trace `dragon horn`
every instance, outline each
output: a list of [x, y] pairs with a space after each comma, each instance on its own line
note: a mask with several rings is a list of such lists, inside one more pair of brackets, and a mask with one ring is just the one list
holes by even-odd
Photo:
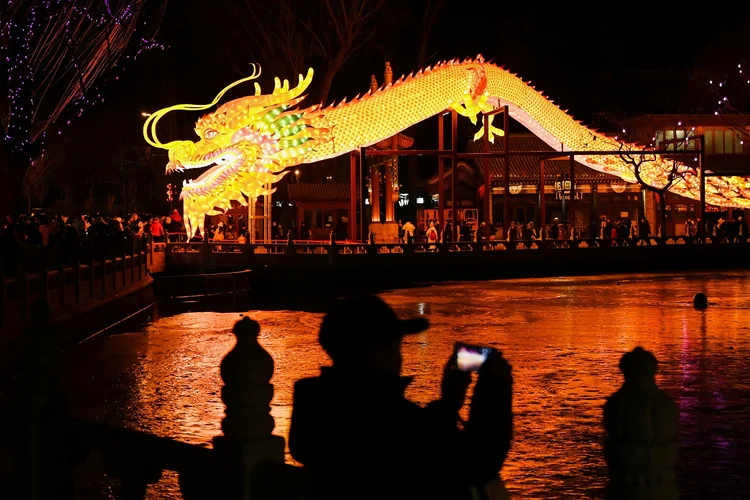
[[166, 144], [159, 142], [156, 132], [156, 126], [159, 120], [169, 112], [177, 110], [198, 111], [208, 109], [216, 105], [226, 92], [238, 85], [247, 81], [257, 79], [261, 73], [261, 66], [252, 62], [253, 73], [249, 76], [232, 83], [219, 92], [211, 103], [202, 105], [188, 104], [179, 104], [168, 107], [151, 114], [147, 119], [143, 127], [143, 134], [146, 141], [151, 146], [164, 149], [168, 149], [180, 141], [173, 141]]

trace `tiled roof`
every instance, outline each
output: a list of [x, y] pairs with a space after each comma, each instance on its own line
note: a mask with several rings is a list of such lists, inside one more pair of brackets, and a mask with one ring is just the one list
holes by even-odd
[[[397, 139], [397, 149], [408, 149], [412, 147], [414, 143], [414, 139], [404, 134], [400, 133], [395, 136]], [[380, 141], [373, 145], [374, 149], [378, 149], [382, 150], [391, 149], [393, 145], [393, 138], [392, 137]]]
[[288, 193], [289, 201], [337, 201], [350, 199], [350, 188], [348, 183], [298, 183], [288, 185]]
[[[524, 183], [531, 184], [539, 182], [539, 157], [533, 156], [512, 156], [510, 160], [510, 183]], [[533, 134], [512, 134], [509, 139], [511, 151], [553, 151], [553, 149]], [[614, 176], [599, 172], [576, 162], [574, 172], [576, 183], [607, 183], [620, 179]], [[553, 183], [561, 174], [570, 172], [569, 160], [545, 160], [545, 179], [547, 183]], [[501, 184], [504, 177], [504, 160], [501, 156], [487, 159], [467, 160], [475, 162], [484, 167], [484, 161], [489, 161], [493, 184]], [[478, 141], [470, 141], [468, 152], [484, 152], [483, 141]], [[490, 151], [504, 151], [504, 139], [496, 136], [494, 144], [490, 144]]]

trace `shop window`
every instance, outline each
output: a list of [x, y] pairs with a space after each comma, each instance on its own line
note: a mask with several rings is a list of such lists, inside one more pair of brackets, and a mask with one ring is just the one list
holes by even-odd
[[733, 130], [704, 130], [705, 142], [705, 146], [706, 154], [743, 154], [743, 138], [740, 132]]
[[722, 130], [714, 130], [714, 154], [723, 154], [725, 153], [724, 131]]
[[664, 131], [656, 131], [655, 136], [655, 144], [656, 148], [659, 148], [660, 144], [665, 141], [664, 140]]

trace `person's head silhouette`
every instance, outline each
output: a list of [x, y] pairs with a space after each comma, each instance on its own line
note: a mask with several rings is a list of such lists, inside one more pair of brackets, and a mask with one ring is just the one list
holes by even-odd
[[417, 333], [426, 330], [429, 323], [423, 318], [400, 320], [395, 313], [386, 303], [376, 296], [361, 296], [339, 300], [325, 317], [320, 328], [319, 338], [320, 344], [338, 367], [400, 373], [402, 360], [400, 349], [401, 338], [405, 335]]

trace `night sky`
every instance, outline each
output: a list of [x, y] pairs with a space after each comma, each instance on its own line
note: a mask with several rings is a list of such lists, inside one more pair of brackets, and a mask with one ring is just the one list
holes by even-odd
[[[669, 2], [646, 4], [648, 10], [603, 2], [571, 12], [569, 1], [541, 8], [514, 6], [504, 2], [483, 3], [447, 0], [432, 31], [427, 53], [428, 65], [443, 59], [481, 55], [504, 65], [535, 85], [576, 117], [596, 125], [602, 111], [621, 117], [648, 113], [702, 111], [712, 114], [715, 99], [706, 86], [707, 77], [721, 77], [748, 56], [750, 7], [712, 11], [708, 4], [692, 9]], [[222, 87], [250, 72], [249, 63], [258, 62], [267, 69], [260, 81], [265, 90], [270, 88], [273, 76], [296, 78], [282, 60], [262, 61], [252, 49], [252, 39], [230, 5], [243, 0], [174, 0], [169, 3], [156, 40], [170, 46], [165, 50], [146, 53], [129, 67], [125, 77], [110, 91], [114, 98], [91, 112], [90, 127], [115, 111], [121, 116], [129, 140], [137, 141], [140, 136], [141, 111], [150, 111], [179, 102], [206, 102]], [[385, 58], [391, 61], [396, 77], [415, 69], [422, 7], [427, 0], [410, 0], [397, 16], [386, 12], [377, 19], [377, 33], [371, 42], [354, 54], [333, 82], [329, 102], [369, 90], [369, 75], [375, 73], [381, 82]], [[187, 132], [197, 117], [184, 116], [180, 125]]]

